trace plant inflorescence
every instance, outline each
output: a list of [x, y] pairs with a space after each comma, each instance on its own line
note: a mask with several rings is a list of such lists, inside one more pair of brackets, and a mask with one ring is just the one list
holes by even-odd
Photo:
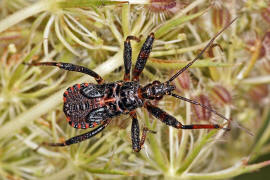
[[[268, 165], [270, 161], [257, 162], [258, 157], [269, 153], [270, 124], [269, 97], [270, 68], [269, 57], [269, 4], [265, 1], [241, 1], [199, 0], [191, 1], [169, 0], [20, 0], [1, 0], [0, 5], [0, 154], [0, 179], [64, 179], [125, 178], [132, 175], [139, 179], [146, 176], [158, 178], [215, 179], [227, 179], [242, 174], [252, 172]], [[76, 83], [95, 82], [90, 77], [74, 73], [65, 73], [56, 69], [23, 66], [21, 62], [46, 61], [59, 61], [83, 65], [97, 72], [107, 81], [122, 79], [123, 65], [123, 42], [128, 35], [142, 36], [142, 41], [151, 32], [155, 32], [156, 40], [142, 78], [142, 84], [154, 80], [166, 80], [189, 61], [194, 58], [213, 36], [228, 22], [237, 16], [238, 20], [216, 41], [217, 45], [213, 47], [185, 73], [178, 77], [174, 82], [178, 93], [212, 107], [232, 120], [231, 132], [202, 130], [196, 131], [180, 131], [164, 125], [143, 110], [137, 112], [140, 123], [157, 132], [157, 134], [149, 134], [144, 147], [139, 154], [133, 152], [130, 145], [130, 121], [127, 116], [112, 120], [113, 124], [102, 134], [85, 142], [66, 148], [37, 147], [44, 141], [58, 142], [83, 132], [72, 128], [67, 124], [62, 109], [62, 95], [66, 88]], [[159, 102], [159, 106], [185, 124], [193, 122], [221, 122], [223, 120], [203, 109], [194, 107], [189, 103], [168, 97]], [[134, 63], [142, 43], [132, 42]], [[245, 127], [251, 130], [256, 136], [250, 136], [241, 127]]]

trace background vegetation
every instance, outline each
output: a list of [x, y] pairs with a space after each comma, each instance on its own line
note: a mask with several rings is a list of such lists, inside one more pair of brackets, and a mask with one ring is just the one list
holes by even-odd
[[[270, 146], [269, 142], [270, 132], [269, 89], [270, 75], [270, 10], [268, 1], [258, 0], [237, 1], [233, 0], [196, 0], [192, 1], [168, 0], [17, 0], [1, 0], [0, 5], [0, 179], [18, 180], [23, 179], [142, 179], [146, 177], [153, 179], [173, 178], [178, 179], [227, 179], [250, 172], [258, 175], [259, 169], [270, 164], [269, 158]], [[143, 148], [139, 154], [132, 151], [130, 135], [130, 121], [128, 116], [122, 116], [113, 120], [103, 133], [87, 141], [67, 147], [38, 147], [41, 142], [58, 142], [90, 130], [76, 130], [67, 124], [62, 109], [62, 95], [66, 88], [76, 83], [87, 82], [94, 82], [92, 78], [75, 72], [67, 72], [51, 67], [27, 67], [21, 62], [46, 61], [68, 62], [85, 66], [99, 73], [107, 82], [123, 79], [123, 42], [128, 35], [142, 36], [141, 43], [133, 42], [133, 64], [144, 39], [151, 32], [155, 32], [156, 39], [151, 55], [141, 78], [142, 85], [154, 80], [164, 81], [193, 58], [222, 27], [237, 16], [237, 21], [228, 28], [217, 41], [218, 45], [210, 49], [201, 60], [196, 63], [185, 73], [174, 82], [177, 87], [177, 94], [208, 104], [227, 117], [233, 119], [230, 132], [211, 130], [181, 131], [167, 126], [151, 116], [143, 109], [137, 111], [139, 116], [141, 127], [146, 126], [158, 133], [149, 135]], [[200, 108], [191, 106], [191, 104], [168, 97], [156, 104], [174, 116], [184, 124], [197, 123], [216, 123], [223, 124], [227, 122]]]

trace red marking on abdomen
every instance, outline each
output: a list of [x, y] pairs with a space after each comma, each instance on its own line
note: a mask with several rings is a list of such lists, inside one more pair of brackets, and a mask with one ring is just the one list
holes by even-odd
[[71, 126], [74, 127], [75, 123], [73, 122], [72, 121]]
[[96, 127], [98, 125], [95, 121], [93, 124], [93, 127]]

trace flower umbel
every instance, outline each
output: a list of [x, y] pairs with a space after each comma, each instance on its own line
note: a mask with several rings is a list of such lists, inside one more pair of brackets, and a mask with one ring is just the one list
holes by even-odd
[[[125, 178], [132, 175], [136, 180], [142, 177], [186, 179], [223, 179], [232, 178], [238, 175], [255, 171], [270, 164], [270, 160], [256, 162], [260, 156], [270, 153], [269, 142], [270, 135], [268, 89], [270, 80], [267, 54], [262, 52], [262, 48], [266, 49], [267, 31], [263, 22], [267, 22], [268, 4], [263, 1], [225, 1], [217, 8], [212, 1], [203, 0], [187, 1], [180, 9], [178, 5], [183, 1], [119, 0], [56, 0], [41, 1], [23, 0], [3, 0], [0, 4], [0, 133], [0, 177], [7, 179], [81, 179]], [[206, 54], [189, 68], [188, 72], [174, 82], [177, 87], [176, 92], [187, 98], [198, 97], [202, 103], [206, 103], [232, 121], [231, 131], [217, 130], [179, 130], [167, 126], [150, 115], [143, 109], [137, 111], [141, 128], [145, 126], [158, 133], [148, 135], [144, 147], [140, 153], [133, 152], [131, 146], [129, 117], [124, 115], [112, 121], [117, 122], [107, 127], [104, 133], [79, 144], [61, 148], [42, 146], [37, 148], [41, 142], [58, 142], [85, 132], [84, 130], [77, 130], [67, 125], [62, 109], [62, 95], [66, 88], [76, 83], [95, 82], [87, 76], [47, 67], [29, 67], [22, 65], [22, 62], [40, 61], [57, 61], [73, 63], [88, 67], [102, 76], [107, 82], [121, 80], [123, 76], [123, 43], [128, 35], [142, 37], [140, 43], [132, 41], [133, 54], [132, 58], [134, 63], [144, 40], [149, 33], [154, 32], [156, 40], [140, 81], [143, 85], [153, 80], [166, 81], [176, 71], [183, 67], [201, 51], [218, 30], [232, 18], [237, 16], [240, 18], [215, 42], [220, 48], [211, 48], [211, 56]], [[191, 124], [195, 117], [200, 122], [201, 115], [207, 120], [210, 115], [200, 109], [193, 111], [191, 104], [172, 97], [167, 97], [155, 104], [175, 117], [183, 124]], [[256, 137], [251, 137], [241, 129], [235, 127], [233, 121], [252, 130]], [[248, 32], [254, 32], [256, 43], [248, 44], [243, 37]], [[222, 125], [227, 123], [211, 113], [211, 121]], [[160, 18], [156, 22], [153, 17], [145, 14], [153, 8]], [[153, 1], [162, 3], [151, 7]], [[159, 16], [164, 11], [170, 11], [169, 14]], [[123, 123], [126, 128], [119, 128]], [[210, 94], [206, 98], [203, 94]], [[177, 7], [177, 11], [171, 11]]]

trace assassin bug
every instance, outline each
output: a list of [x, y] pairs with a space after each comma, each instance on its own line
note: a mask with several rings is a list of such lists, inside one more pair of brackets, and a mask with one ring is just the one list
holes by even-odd
[[147, 132], [155, 133], [156, 132], [144, 127], [141, 138], [140, 137], [140, 130], [136, 112], [136, 108], [144, 107], [152, 115], [167, 125], [171, 126], [178, 129], [220, 129], [229, 130], [229, 128], [216, 124], [199, 124], [183, 125], [172, 116], [152, 104], [150, 100], [159, 100], [166, 94], [202, 107], [208, 110], [229, 122], [231, 121], [211, 108], [200, 103], [186, 98], [173, 93], [176, 87], [170, 83], [191, 66], [194, 62], [198, 60], [202, 55], [213, 43], [216, 38], [236, 20], [236, 18], [228, 24], [210, 40], [210, 41], [198, 55], [198, 56], [175, 74], [171, 78], [165, 82], [154, 81], [145, 86], [139, 85], [139, 77], [143, 70], [147, 61], [149, 55], [151, 51], [154, 40], [154, 33], [151, 33], [146, 39], [141, 49], [132, 73], [132, 79], [130, 74], [132, 62], [131, 60], [132, 50], [130, 41], [133, 40], [140, 41], [140, 39], [134, 36], [128, 36], [124, 43], [124, 64], [125, 72], [123, 80], [107, 83], [95, 72], [85, 67], [68, 63], [54, 62], [44, 62], [28, 64], [26, 65], [35, 66], [55, 66], [68, 71], [75, 71], [90, 75], [92, 77], [96, 80], [97, 84], [89, 83], [76, 84], [66, 90], [63, 95], [63, 102], [64, 100], [63, 110], [70, 125], [75, 128], [80, 129], [92, 128], [97, 127], [89, 132], [73, 137], [62, 143], [42, 143], [51, 146], [65, 146], [81, 142], [94, 136], [102, 131], [110, 123], [112, 118], [122, 114], [129, 114], [132, 119], [131, 131], [132, 147], [134, 151], [139, 152], [146, 138]]

